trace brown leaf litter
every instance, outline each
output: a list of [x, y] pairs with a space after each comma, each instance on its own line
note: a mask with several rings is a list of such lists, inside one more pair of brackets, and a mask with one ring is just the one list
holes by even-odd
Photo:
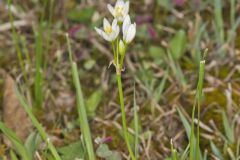
[[[2, 107], [3, 113], [3, 120], [6, 126], [14, 131], [19, 138], [24, 142], [30, 133], [32, 129], [32, 125], [31, 121], [25, 112], [20, 103], [15, 91], [16, 82], [15, 81], [9, 74], [3, 71], [1, 71], [0, 74], [2, 74], [4, 78], [3, 97], [3, 109]], [[4, 142], [7, 146], [11, 146], [11, 145], [10, 141], [5, 138], [7, 137], [4, 137]]]

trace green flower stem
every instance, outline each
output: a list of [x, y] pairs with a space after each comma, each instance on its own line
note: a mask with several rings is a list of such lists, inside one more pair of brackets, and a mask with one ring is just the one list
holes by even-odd
[[121, 70], [122, 70], [125, 57], [126, 54], [127, 44], [125, 44], [125, 52], [121, 55], [120, 66]]
[[[126, 116], [125, 109], [124, 100], [122, 88], [121, 75], [121, 71], [118, 71], [117, 72], [118, 87], [120, 102], [120, 104], [122, 116], [122, 121], [123, 131], [125, 142], [127, 145], [128, 150], [130, 154], [132, 160], [136, 160], [131, 147], [130, 144], [128, 137], [127, 125], [126, 120]], [[120, 72], [120, 74], [118, 73]]]
[[125, 53], [127, 52], [124, 52], [122, 56], [121, 54], [120, 66], [121, 70], [123, 68], [123, 64], [125, 57]]
[[15, 47], [19, 63], [21, 71], [22, 71], [23, 75], [23, 77], [26, 83], [28, 83], [28, 79], [24, 64], [24, 60], [22, 56], [22, 52], [20, 47], [19, 44], [19, 34], [17, 32], [15, 27], [13, 23], [14, 21], [14, 20], [11, 9], [10, 10], [12, 2], [11, 0], [8, 0], [8, 12], [9, 18], [11, 29], [11, 33]]
[[114, 54], [114, 62], [116, 65], [117, 59], [117, 58], [115, 46], [115, 42], [112, 42], [112, 46]]
[[[119, 62], [119, 38], [117, 38], [116, 44], [116, 48], [117, 52], [116, 50], [117, 58], [117, 63], [116, 63], [118, 66]], [[120, 67], [120, 69], [121, 69], [121, 68]]]

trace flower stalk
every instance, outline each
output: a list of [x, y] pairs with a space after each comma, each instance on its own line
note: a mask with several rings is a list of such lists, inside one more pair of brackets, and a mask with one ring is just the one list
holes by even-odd
[[[105, 18], [104, 17], [103, 24], [103, 29], [95, 28], [96, 32], [104, 39], [109, 42], [111, 42], [114, 56], [114, 60], [112, 61], [115, 67], [118, 84], [119, 98], [122, 117], [122, 123], [124, 139], [128, 149], [131, 159], [134, 160], [136, 159], [132, 149], [131, 146], [128, 135], [126, 116], [124, 101], [123, 91], [122, 84], [122, 76], [121, 78], [126, 52], [127, 46], [132, 42], [136, 34], [136, 23], [131, 24], [131, 20], [129, 14], [128, 16], [129, 8], [129, 1], [125, 2], [124, 0], [118, 0], [116, 3], [115, 7], [112, 7], [109, 3], [107, 7], [114, 18], [112, 24]], [[122, 29], [122, 36], [120, 36], [120, 29]]]
[[127, 146], [130, 156], [132, 160], [135, 160], [135, 157], [130, 144], [129, 140], [127, 127], [126, 116], [125, 110], [124, 99], [122, 87], [121, 76], [122, 75], [117, 73], [118, 87], [119, 94], [120, 104], [122, 116], [122, 123], [123, 131], [125, 142]]

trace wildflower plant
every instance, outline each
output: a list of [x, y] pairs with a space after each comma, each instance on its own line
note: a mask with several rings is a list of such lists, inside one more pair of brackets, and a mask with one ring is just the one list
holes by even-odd
[[109, 4], [107, 6], [110, 12], [113, 16], [114, 18], [111, 24], [106, 18], [104, 18], [103, 23], [103, 29], [95, 28], [96, 32], [104, 39], [112, 44], [113, 53], [114, 55], [114, 60], [110, 63], [115, 66], [116, 70], [116, 74], [118, 83], [118, 87], [120, 103], [121, 110], [122, 116], [122, 122], [124, 138], [130, 155], [132, 160], [136, 159], [133, 152], [129, 141], [127, 128], [126, 117], [125, 109], [123, 92], [122, 88], [121, 73], [122, 75], [124, 61], [127, 47], [133, 40], [136, 34], [136, 23], [131, 23], [131, 20], [129, 14], [129, 1], [125, 2], [124, 0], [118, 0], [116, 3], [115, 7], [114, 7]]

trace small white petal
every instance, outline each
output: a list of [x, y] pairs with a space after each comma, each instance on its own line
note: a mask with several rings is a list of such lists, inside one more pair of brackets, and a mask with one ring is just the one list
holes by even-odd
[[122, 0], [118, 0], [115, 7], [120, 6], [118, 7], [123, 7], [124, 5], [124, 1]]
[[112, 29], [115, 30], [118, 25], [117, 22], [118, 22], [117, 19], [114, 19], [112, 23]]
[[123, 22], [124, 20], [124, 18], [122, 17], [118, 17], [118, 21], [120, 22]]
[[118, 25], [115, 32], [116, 36], [116, 38], [117, 38], [120, 32], [120, 27]]
[[103, 27], [104, 25], [104, 30], [106, 30], [106, 28], [110, 26], [110, 25], [109, 21], [105, 18], [104, 17]]
[[105, 40], [110, 41], [111, 41], [111, 39], [109, 35], [108, 35], [104, 32], [103, 31], [102, 35]]
[[131, 23], [130, 17], [131, 16], [127, 15], [124, 20], [123, 22], [123, 26], [122, 27], [123, 33], [126, 32], [127, 29]]
[[108, 9], [113, 16], [115, 17], [115, 11], [113, 7], [109, 4], [107, 5]]
[[117, 27], [114, 31], [110, 36], [111, 37], [111, 41], [113, 41], [118, 37], [120, 30], [118, 25]]
[[126, 39], [126, 43], [130, 43], [134, 38], [136, 34], [136, 24], [134, 23], [135, 24], [131, 24], [128, 30], [127, 35], [125, 41]]
[[115, 39], [115, 34], [114, 33], [110, 35], [109, 36], [110, 42], [114, 41], [116, 38]]
[[100, 35], [101, 35], [102, 30], [98, 29], [100, 28], [95, 27], [96, 32]]
[[127, 15], [129, 11], [130, 2], [128, 1], [127, 1], [124, 6], [124, 12], [123, 10], [125, 16], [126, 15]]

